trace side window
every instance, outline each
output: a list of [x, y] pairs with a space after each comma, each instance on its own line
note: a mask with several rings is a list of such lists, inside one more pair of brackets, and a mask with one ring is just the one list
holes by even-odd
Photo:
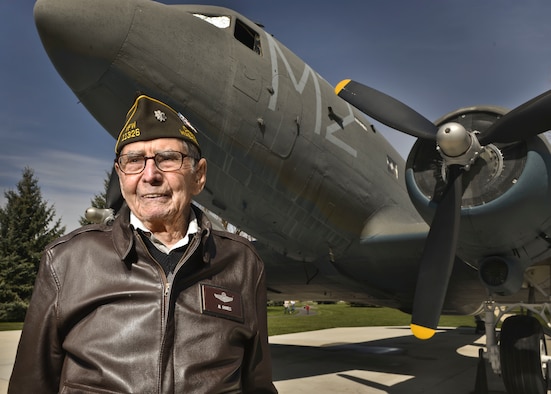
[[260, 55], [262, 54], [261, 49], [260, 41], [260, 37], [258, 33], [246, 25], [237, 18], [235, 28], [234, 35], [236, 39], [255, 52]]

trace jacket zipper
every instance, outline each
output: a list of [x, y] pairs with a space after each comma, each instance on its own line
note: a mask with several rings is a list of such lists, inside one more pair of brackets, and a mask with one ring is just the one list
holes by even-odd
[[157, 364], [158, 373], [157, 392], [162, 393], [162, 381], [163, 377], [162, 372], [162, 361], [164, 344], [166, 339], [166, 331], [168, 315], [168, 307], [171, 285], [166, 276], [163, 269], [151, 254], [140, 235], [136, 232], [134, 236], [141, 244], [144, 250], [147, 255], [155, 265], [159, 273], [163, 288], [162, 292], [161, 319], [161, 332], [159, 358]]
[[159, 378], [158, 385], [158, 392], [162, 392], [162, 361], [166, 338], [166, 330], [168, 322], [168, 317], [170, 305], [170, 297], [172, 285], [178, 271], [181, 267], [196, 251], [200, 243], [200, 237], [197, 236], [192, 239], [186, 252], [176, 267], [172, 275], [170, 275], [170, 281], [167, 277], [163, 269], [151, 254], [144, 242], [139, 234], [135, 234], [135, 236], [141, 243], [148, 256], [155, 264], [160, 274], [163, 286], [163, 297], [161, 323], [161, 345], [158, 364], [158, 374]]
[[[196, 251], [200, 243], [201, 236], [199, 232], [199, 235], [193, 238], [188, 246], [190, 246], [181, 260], [175, 268], [173, 275], [171, 275], [171, 280], [168, 279], [162, 268], [149, 252], [144, 242], [138, 234], [135, 235], [139, 240], [150, 259], [155, 262], [160, 274], [163, 283], [163, 294], [161, 330], [162, 335], [161, 342], [161, 346], [158, 364], [158, 373], [159, 377], [158, 386], [158, 392], [162, 392], [162, 361], [166, 338], [166, 329], [168, 321], [168, 316], [170, 299], [172, 284], [176, 277], [179, 270], [182, 266]], [[214, 269], [210, 269], [206, 272], [204, 271], [187, 278], [184, 288], [195, 282], [201, 277], [205, 277], [214, 274], [224, 267], [217, 267]]]

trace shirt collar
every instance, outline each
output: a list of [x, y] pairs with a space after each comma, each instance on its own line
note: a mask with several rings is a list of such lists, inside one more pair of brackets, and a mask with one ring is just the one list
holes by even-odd
[[189, 243], [190, 238], [199, 231], [199, 228], [197, 218], [195, 212], [191, 208], [188, 227], [186, 235], [177, 242], [172, 246], [168, 247], [161, 242], [131, 211], [130, 214], [130, 223], [135, 229], [139, 229], [147, 235], [155, 246], [161, 251], [167, 254], [171, 251], [178, 248], [185, 246]]

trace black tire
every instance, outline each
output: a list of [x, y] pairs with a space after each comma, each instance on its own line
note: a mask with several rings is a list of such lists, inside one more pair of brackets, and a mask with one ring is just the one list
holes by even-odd
[[532, 316], [520, 315], [508, 317], [502, 324], [500, 340], [500, 352], [502, 376], [507, 392], [517, 394], [547, 394], [547, 376], [546, 366], [542, 366], [541, 357], [542, 353], [547, 354], [543, 329], [539, 321]]

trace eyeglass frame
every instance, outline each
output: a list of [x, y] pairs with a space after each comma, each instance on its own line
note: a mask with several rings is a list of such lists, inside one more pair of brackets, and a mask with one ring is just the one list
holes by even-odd
[[[195, 163], [198, 159], [191, 155], [178, 151], [173, 151], [169, 150], [167, 151], [158, 152], [151, 156], [147, 156], [140, 154], [121, 154], [116, 157], [114, 161], [118, 166], [121, 171], [126, 175], [136, 175], [141, 173], [145, 170], [148, 160], [152, 159], [157, 169], [162, 172], [174, 172], [180, 170], [183, 166], [184, 160], [187, 158], [191, 158]], [[167, 153], [178, 153], [181, 155], [180, 166], [177, 168], [168, 170], [164, 170], [160, 168], [158, 163], [156, 159], [160, 155]], [[129, 173], [123, 170], [123, 165], [120, 164], [120, 159], [125, 156], [132, 156], [139, 157], [143, 158], [143, 166], [141, 170], [137, 172], [133, 172]]]

